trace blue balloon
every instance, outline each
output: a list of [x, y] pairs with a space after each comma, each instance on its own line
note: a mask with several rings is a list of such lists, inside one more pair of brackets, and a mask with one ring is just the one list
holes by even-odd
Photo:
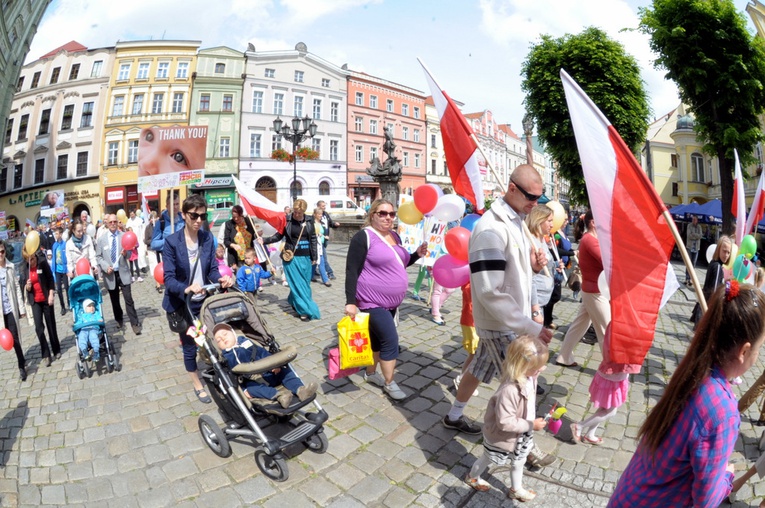
[[461, 227], [465, 228], [472, 232], [474, 226], [477, 221], [481, 216], [477, 214], [473, 213], [467, 215], [462, 218], [461, 223]]

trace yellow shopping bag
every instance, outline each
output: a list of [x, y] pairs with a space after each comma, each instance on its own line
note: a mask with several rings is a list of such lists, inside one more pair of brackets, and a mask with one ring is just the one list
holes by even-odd
[[369, 333], [369, 314], [361, 312], [356, 315], [354, 320], [347, 316], [343, 317], [337, 324], [340, 355], [340, 368], [345, 369], [368, 366], [374, 363], [373, 355]]

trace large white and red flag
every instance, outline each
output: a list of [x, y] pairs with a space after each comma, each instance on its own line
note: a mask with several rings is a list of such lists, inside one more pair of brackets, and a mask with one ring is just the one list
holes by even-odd
[[454, 102], [436, 83], [434, 79], [422, 61], [418, 59], [421, 64], [439, 116], [441, 133], [444, 145], [444, 149], [447, 166], [455, 193], [470, 201], [478, 211], [484, 210], [484, 199], [480, 167], [479, 162], [482, 158], [472, 129]]
[[765, 171], [761, 171], [760, 177], [757, 188], [755, 192], [754, 199], [746, 223], [745, 234], [750, 234], [754, 231], [758, 224], [763, 218], [763, 214], [765, 211]]
[[742, 173], [737, 151], [734, 148], [734, 157], [735, 167], [734, 172], [735, 176], [734, 181], [734, 191], [732, 203], [732, 213], [736, 220], [735, 244], [740, 245], [743, 238], [746, 233], [746, 208], [744, 184]]
[[265, 221], [276, 229], [279, 233], [283, 233], [286, 225], [286, 216], [283, 210], [277, 205], [255, 190], [248, 187], [235, 177], [233, 179], [243, 207], [246, 213], [250, 216], [259, 218]]
[[614, 362], [641, 365], [653, 341], [659, 310], [680, 285], [669, 262], [675, 241], [663, 215], [666, 208], [632, 153], [609, 121], [565, 71], [560, 71], [577, 144], [601, 250], [605, 275], [610, 291], [612, 320], [607, 332], [610, 336], [609, 358]]

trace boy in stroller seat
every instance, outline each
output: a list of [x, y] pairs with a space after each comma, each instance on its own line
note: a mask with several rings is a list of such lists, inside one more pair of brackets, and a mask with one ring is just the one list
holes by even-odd
[[[301, 402], [310, 398], [317, 392], [318, 385], [313, 382], [306, 386], [302, 382], [287, 365], [262, 374], [262, 378], [267, 384], [252, 380], [244, 379], [241, 384], [242, 389], [248, 398], [259, 398], [277, 401], [284, 408], [288, 408], [292, 400], [292, 394], [296, 395]], [[230, 367], [243, 363], [259, 360], [270, 355], [267, 350], [255, 344], [244, 336], [237, 337], [232, 327], [224, 323], [218, 323], [213, 330], [213, 336], [216, 343]], [[282, 385], [291, 393], [279, 393], [275, 387]]]
[[88, 346], [90, 346], [93, 352], [93, 360], [96, 364], [100, 359], [99, 342], [99, 337], [100, 325], [103, 324], [103, 318], [96, 308], [95, 301], [86, 298], [83, 302], [83, 312], [80, 316], [80, 323], [85, 324], [92, 323], [91, 325], [82, 327], [78, 333], [78, 346], [81, 352], [83, 358], [88, 359]]

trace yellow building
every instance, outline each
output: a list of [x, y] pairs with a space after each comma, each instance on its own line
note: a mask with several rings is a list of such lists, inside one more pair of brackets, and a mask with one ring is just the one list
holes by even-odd
[[[103, 152], [101, 163], [101, 194], [104, 198], [104, 213], [113, 213], [120, 209], [128, 210], [140, 207], [141, 197], [137, 191], [137, 167], [139, 134], [143, 128], [154, 127], [188, 126], [191, 103], [191, 91], [196, 69], [196, 53], [202, 41], [180, 41], [159, 40], [120, 42], [116, 44], [104, 125]], [[151, 210], [162, 210], [166, 201], [161, 193], [145, 194]], [[181, 198], [185, 197], [187, 189], [181, 188]]]

